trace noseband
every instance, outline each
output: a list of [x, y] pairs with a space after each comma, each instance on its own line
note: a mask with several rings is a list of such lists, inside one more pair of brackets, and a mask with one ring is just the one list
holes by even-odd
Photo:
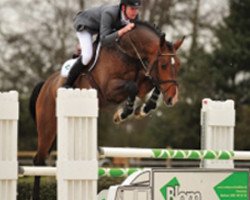
[[[176, 79], [160, 80], [159, 78], [158, 80], [154, 78], [150, 75], [150, 71], [152, 70], [148, 70], [155, 67], [156, 66], [150, 67], [152, 66], [147, 66], [147, 65], [143, 60], [136, 47], [130, 37], [129, 37], [131, 45], [135, 52], [143, 67], [146, 73], [149, 73], [147, 74], [146, 74], [155, 86], [158, 87], [163, 84], [170, 84], [168, 83], [178, 86], [178, 83]], [[174, 64], [174, 62], [176, 54], [174, 53], [160, 53], [160, 50], [159, 52], [156, 61], [158, 61], [158, 58], [161, 56], [171, 56], [171, 60], [170, 64], [172, 77], [175, 77], [176, 71]], [[169, 87], [168, 88], [166, 91], [168, 91]], [[154, 64], [155, 66], [155, 63]]]
[[[171, 56], [171, 60], [170, 64], [171, 70], [171, 76], [174, 77], [176, 76], [176, 70], [174, 65], [175, 59], [176, 54], [174, 53], [168, 53], [164, 54], [160, 53], [159, 52], [158, 57], [163, 56]], [[159, 86], [163, 84], [169, 84], [167, 83], [173, 84], [177, 86], [178, 86], [178, 83], [176, 79], [171, 79], [163, 80], [157, 79], [159, 80], [154, 80], [154, 82], [156, 82]], [[163, 67], [165, 66], [160, 66]], [[168, 67], [167, 65], [166, 67]]]

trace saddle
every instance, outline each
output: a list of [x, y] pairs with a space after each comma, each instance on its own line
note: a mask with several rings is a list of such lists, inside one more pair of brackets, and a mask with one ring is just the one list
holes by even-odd
[[[66, 77], [67, 77], [70, 70], [74, 64], [81, 55], [81, 50], [79, 44], [78, 44], [76, 48], [76, 50], [72, 56], [72, 58], [66, 61], [63, 65], [61, 69], [61, 76]], [[93, 44], [93, 56], [90, 62], [87, 66], [85, 70], [88, 72], [92, 70], [94, 68], [99, 56], [100, 51], [101, 47], [101, 43], [96, 40]]]
[[89, 72], [90, 71], [94, 68], [94, 67], [99, 57], [99, 55], [101, 47], [101, 44], [98, 40], [94, 42], [93, 45], [93, 56], [90, 62], [87, 67]]

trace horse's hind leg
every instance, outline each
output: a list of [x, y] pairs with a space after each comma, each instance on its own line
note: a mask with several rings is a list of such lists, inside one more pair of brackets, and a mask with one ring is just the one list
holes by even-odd
[[138, 88], [135, 82], [131, 81], [128, 81], [124, 86], [125, 91], [129, 94], [125, 104], [123, 108], [119, 109], [114, 115], [114, 117], [113, 119], [115, 123], [119, 123], [124, 120], [133, 113], [134, 109], [134, 104], [136, 96], [138, 93]]
[[[40, 198], [40, 179], [41, 177], [39, 176], [35, 176], [34, 180], [33, 195], [33, 200], [39, 200]], [[46, 155], [41, 152], [37, 152], [36, 156], [34, 158], [33, 162], [35, 166], [43, 166], [47, 165], [45, 163]]]
[[[55, 140], [55, 134], [49, 134], [51, 135], [47, 135], [47, 137], [41, 137], [37, 140], [39, 140], [38, 150], [36, 155], [34, 158], [33, 162], [35, 166], [44, 166], [46, 165], [45, 161], [52, 147]], [[40, 198], [40, 176], [35, 176], [34, 180], [33, 195], [33, 200], [39, 200]], [[54, 129], [51, 129], [55, 131], [52, 133], [56, 132]]]

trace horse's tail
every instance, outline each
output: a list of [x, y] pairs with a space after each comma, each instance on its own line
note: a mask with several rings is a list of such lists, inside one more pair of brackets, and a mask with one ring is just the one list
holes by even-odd
[[35, 87], [32, 92], [31, 97], [30, 95], [29, 107], [30, 113], [34, 121], [36, 122], [36, 102], [41, 89], [44, 84], [44, 81], [40, 82], [35, 86]]

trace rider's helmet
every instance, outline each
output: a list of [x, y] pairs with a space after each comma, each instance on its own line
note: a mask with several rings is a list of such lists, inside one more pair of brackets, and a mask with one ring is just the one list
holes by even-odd
[[126, 5], [130, 6], [137, 7], [141, 6], [141, 0], [120, 0], [120, 5]]

